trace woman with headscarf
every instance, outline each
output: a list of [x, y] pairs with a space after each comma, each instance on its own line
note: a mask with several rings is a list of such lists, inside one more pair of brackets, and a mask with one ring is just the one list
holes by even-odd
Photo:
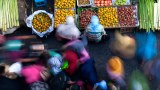
[[97, 42], [101, 41], [103, 35], [106, 35], [106, 33], [103, 26], [100, 24], [99, 19], [97, 16], [93, 15], [91, 18], [90, 24], [87, 26], [86, 31], [87, 36], [90, 41], [94, 41]]

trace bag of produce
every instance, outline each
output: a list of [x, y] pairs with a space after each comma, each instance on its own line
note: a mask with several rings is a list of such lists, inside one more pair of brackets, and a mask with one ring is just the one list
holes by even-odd
[[53, 15], [43, 10], [39, 10], [37, 11], [36, 11], [26, 19], [26, 23], [28, 27], [32, 28], [32, 32], [36, 34], [40, 37], [42, 37], [52, 32], [54, 28], [53, 29], [54, 25], [54, 20]]

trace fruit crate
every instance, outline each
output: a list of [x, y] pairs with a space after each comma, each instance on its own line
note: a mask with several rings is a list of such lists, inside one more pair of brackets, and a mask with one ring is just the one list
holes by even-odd
[[76, 13], [75, 9], [55, 9], [54, 12], [54, 19], [55, 17], [54, 22], [54, 28], [57, 28], [59, 24], [62, 24], [66, 22], [66, 17], [69, 16], [73, 16], [75, 19], [76, 21]]
[[[97, 8], [83, 8], [79, 7], [77, 10], [78, 12], [78, 16], [77, 23], [79, 28], [81, 29], [85, 29], [90, 22], [91, 16], [93, 15], [97, 15]], [[88, 17], [87, 15], [88, 12]]]
[[79, 7], [92, 6], [92, 0], [77, 0], [77, 6]]
[[54, 8], [59, 9], [69, 9], [76, 8], [76, 0], [54, 0]]
[[112, 5], [116, 6], [127, 5], [131, 5], [131, 1], [129, 0], [112, 0]]
[[112, 4], [112, 0], [93, 0], [92, 3], [93, 3], [92, 6], [95, 7], [102, 7], [111, 6]]
[[98, 16], [100, 21], [100, 25], [101, 24], [105, 27], [103, 28], [110, 29], [115, 28], [119, 28], [118, 14], [117, 7], [118, 6], [108, 6], [106, 7], [99, 7], [98, 10]]
[[128, 5], [126, 6], [121, 6], [117, 7], [118, 12], [119, 24], [120, 28], [131, 27], [138, 27], [139, 26], [138, 13], [137, 5]]

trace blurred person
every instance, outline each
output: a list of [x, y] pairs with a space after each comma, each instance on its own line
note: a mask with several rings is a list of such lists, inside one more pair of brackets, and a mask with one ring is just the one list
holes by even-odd
[[119, 56], [124, 58], [129, 59], [133, 58], [135, 55], [136, 48], [136, 44], [134, 38], [130, 37], [126, 35], [123, 35], [118, 31], [115, 32], [115, 37], [111, 43], [110, 44], [110, 48], [113, 53]]
[[0, 64], [0, 90], [30, 90], [29, 86], [27, 86], [27, 85], [23, 80], [23, 79], [18, 77], [14, 78], [12, 78], [8, 77], [8, 73], [9, 69], [8, 71], [9, 66], [5, 64]]
[[108, 61], [106, 65], [106, 70], [109, 77], [109, 79], [110, 79], [116, 82], [116, 84], [117, 84], [123, 87], [124, 85], [125, 87], [124, 74], [124, 68], [122, 60], [118, 57], [116, 56], [112, 57], [111, 57]]
[[68, 72], [69, 76], [71, 76], [75, 73], [79, 66], [79, 60], [77, 59], [79, 59], [77, 54], [73, 51], [69, 50], [66, 50], [63, 55], [65, 61], [68, 61], [68, 66], [65, 70], [67, 74]]
[[93, 90], [108, 90], [108, 87], [106, 81], [102, 80], [102, 81], [95, 84], [93, 88]]
[[38, 82], [34, 82], [31, 86], [31, 90], [50, 90], [48, 84], [44, 82], [40, 81], [36, 81]]
[[141, 72], [138, 70], [134, 70], [136, 71], [133, 71], [129, 79], [129, 83], [128, 87], [129, 85], [128, 90], [151, 90], [149, 88], [149, 84], [147, 79], [145, 75]]
[[63, 39], [70, 40], [74, 40], [79, 38], [81, 33], [80, 32], [78, 28], [77, 28], [75, 24], [74, 19], [72, 16], [68, 16], [66, 19], [66, 23], [64, 24], [60, 24], [57, 29], [56, 31], [56, 35], [59, 40]]
[[156, 36], [153, 32], [149, 32], [147, 33], [137, 33], [136, 36], [137, 48], [136, 52], [137, 56], [137, 59], [138, 57], [141, 62], [143, 66], [144, 62], [148, 61], [153, 60], [153, 57], [154, 59], [157, 55], [157, 40]]
[[95, 64], [94, 60], [91, 58], [89, 59], [84, 63], [82, 64], [80, 68], [81, 76], [84, 81], [88, 81], [87, 82], [89, 85], [90, 86], [93, 88], [94, 86], [98, 81], [97, 70], [96, 72]]
[[15, 78], [19, 76], [20, 77], [21, 77], [22, 63], [21, 62], [17, 62], [15, 63], [14, 63], [10, 65], [8, 70], [9, 78]]
[[91, 18], [90, 24], [86, 27], [86, 31], [85, 31], [87, 36], [90, 42], [91, 41], [100, 42], [102, 38], [102, 36], [107, 35], [105, 31], [103, 26], [100, 24], [99, 19], [96, 15], [93, 15]]
[[26, 82], [29, 84], [31, 84], [39, 81], [43, 81], [47, 80], [50, 76], [50, 74], [47, 64], [48, 66], [48, 59], [50, 58], [50, 54], [49, 56], [48, 52], [44, 51], [36, 60], [33, 60], [33, 58], [30, 59], [26, 58], [26, 62], [24, 59], [23, 62], [23, 66], [21, 71], [21, 75], [24, 77], [25, 77]]
[[61, 67], [63, 63], [63, 59], [61, 55], [58, 53], [54, 51], [49, 51], [49, 53], [51, 56], [48, 61], [47, 64], [53, 75], [56, 75], [62, 71]]
[[120, 87], [118, 87], [112, 83], [111, 83], [108, 85], [110, 89], [108, 90], [120, 90]]
[[24, 48], [24, 42], [20, 40], [10, 40], [6, 41], [6, 43], [4, 45], [4, 47], [7, 53], [6, 56], [10, 59], [11, 59], [12, 62], [16, 61], [20, 58], [24, 57], [26, 53], [26, 50]]
[[[4, 45], [4, 49], [6, 50], [6, 56], [11, 60], [13, 61], [11, 62], [18, 61], [21, 59], [24, 60], [21, 58], [26, 58], [35, 56], [37, 54], [32, 52], [34, 51], [35, 52], [34, 50], [36, 50], [40, 52], [40, 49], [41, 51], [45, 49], [42, 47], [42, 50], [41, 49], [41, 48], [39, 49], [39, 46], [36, 46], [31, 43], [34, 41], [34, 43], [38, 42], [35, 36], [31, 36], [27, 35], [29, 36], [16, 36], [8, 38]], [[37, 48], [34, 48], [35, 47]]]
[[156, 80], [158, 83], [158, 88], [156, 89], [160, 89], [160, 76], [159, 78], [160, 72], [160, 68], [159, 70], [160, 66], [160, 60], [159, 59], [156, 59], [149, 61], [145, 63], [143, 68], [144, 72], [144, 74], [150, 79], [148, 80], [156, 79]]
[[64, 45], [62, 47], [63, 50], [71, 50], [77, 53], [77, 54], [79, 58], [80, 63], [85, 63], [89, 58], [90, 60], [90, 56], [87, 50], [86, 51], [86, 47], [88, 43], [87, 38], [84, 36], [83, 35], [81, 40], [76, 39], [78, 40], [73, 40], [69, 41]]

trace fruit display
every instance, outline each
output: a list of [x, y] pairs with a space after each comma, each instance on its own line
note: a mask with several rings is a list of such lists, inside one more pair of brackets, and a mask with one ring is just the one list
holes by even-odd
[[129, 5], [130, 4], [130, 0], [113, 0], [113, 4], [116, 5]]
[[112, 5], [112, 0], [94, 0], [94, 5], [97, 6], [108, 6]]
[[91, 5], [91, 4], [90, 0], [77, 0], [78, 3], [76, 4], [79, 6], [86, 6]]
[[72, 9], [56, 9], [55, 12], [54, 18], [55, 16], [54, 22], [54, 26], [57, 27], [58, 27], [59, 24], [65, 23], [67, 15], [68, 16], [75, 16], [75, 11]]
[[98, 14], [100, 21], [100, 22], [105, 28], [109, 28], [118, 27], [118, 21], [117, 8], [113, 7], [107, 7], [103, 8], [99, 8], [98, 10]]
[[92, 15], [97, 15], [96, 11], [95, 11], [92, 9], [82, 9], [80, 13], [79, 14], [79, 21], [80, 27], [84, 28], [88, 26], [87, 25], [91, 22], [90, 21]]
[[119, 22], [120, 26], [124, 27], [131, 26], [136, 26], [137, 22], [136, 8], [137, 7], [131, 6], [121, 6], [123, 7], [118, 7], [118, 14]]
[[55, 8], [75, 8], [75, 6], [76, 0], [55, 0]]
[[36, 15], [33, 17], [32, 23], [33, 27], [33, 28], [39, 32], [43, 32], [47, 30], [52, 24], [52, 21], [49, 16], [45, 13], [40, 13]]

